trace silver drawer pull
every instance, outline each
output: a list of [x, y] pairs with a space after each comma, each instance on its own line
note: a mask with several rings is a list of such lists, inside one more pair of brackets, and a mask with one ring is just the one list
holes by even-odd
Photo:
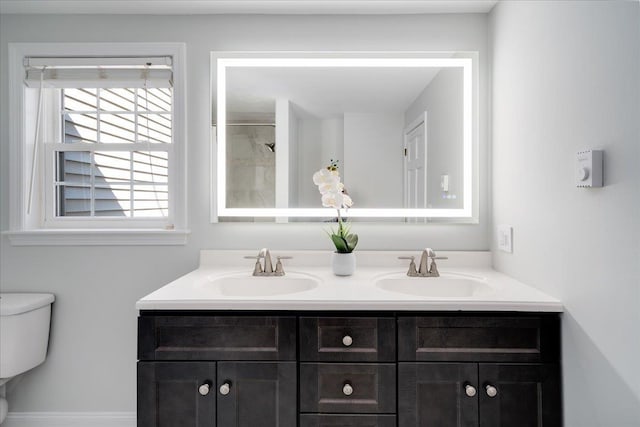
[[228, 395], [230, 391], [230, 387], [231, 387], [230, 383], [227, 382], [221, 385], [219, 390], [221, 395]]
[[205, 396], [209, 394], [210, 390], [210, 383], [206, 382], [199, 386], [198, 391], [200, 395]]
[[344, 395], [349, 396], [354, 392], [353, 388], [350, 383], [345, 383], [342, 390]]
[[345, 335], [342, 340], [343, 345], [347, 347], [351, 346], [353, 342], [353, 340], [351, 336], [347, 335]]
[[496, 396], [498, 393], [497, 388], [489, 384], [485, 387], [487, 395], [492, 398]]
[[475, 396], [477, 392], [476, 388], [469, 384], [468, 383], [465, 387], [465, 392], [468, 397], [473, 397]]

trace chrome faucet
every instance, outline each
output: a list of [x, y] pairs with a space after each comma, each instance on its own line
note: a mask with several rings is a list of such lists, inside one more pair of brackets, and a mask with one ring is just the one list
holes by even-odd
[[[284, 276], [285, 274], [281, 260], [284, 259], [290, 259], [291, 257], [282, 256], [278, 256], [277, 259], [276, 265], [274, 270], [270, 253], [269, 249], [263, 247], [259, 252], [257, 256], [245, 256], [246, 259], [256, 259], [256, 262], [254, 266], [253, 276]], [[264, 259], [264, 264], [260, 264], [262, 259]]]
[[434, 251], [430, 248], [425, 248], [422, 253], [418, 269], [415, 263], [415, 256], [405, 257], [397, 257], [400, 259], [410, 259], [411, 261], [407, 272], [407, 276], [412, 277], [438, 277], [440, 276], [435, 259], [449, 259], [446, 257], [437, 257]]

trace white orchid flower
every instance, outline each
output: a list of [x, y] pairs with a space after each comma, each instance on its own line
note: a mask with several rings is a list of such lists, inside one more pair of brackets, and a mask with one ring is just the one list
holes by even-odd
[[328, 207], [336, 209], [341, 209], [343, 205], [343, 193], [339, 192], [327, 192], [322, 195], [322, 204], [324, 207]]
[[324, 207], [330, 207], [336, 209], [350, 208], [353, 204], [351, 197], [344, 193], [345, 185], [341, 182], [339, 171], [336, 169], [332, 170], [324, 167], [313, 175], [313, 181], [318, 187], [319, 192], [322, 194], [322, 203]]
[[339, 171], [331, 171], [325, 168], [324, 168], [314, 173], [313, 178], [313, 183], [319, 186], [323, 184], [332, 184], [341, 182], [340, 181]]
[[343, 193], [342, 196], [342, 202], [344, 207], [348, 208], [352, 207], [353, 203], [353, 202], [350, 196], [346, 194]]
[[340, 181], [333, 183], [325, 183], [318, 185], [318, 188], [321, 194], [324, 194], [330, 192], [339, 193], [343, 192], [344, 188], [344, 183], [343, 185]]

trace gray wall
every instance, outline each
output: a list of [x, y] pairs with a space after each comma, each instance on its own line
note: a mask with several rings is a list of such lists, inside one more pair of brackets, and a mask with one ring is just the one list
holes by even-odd
[[[158, 41], [187, 43], [188, 113], [188, 177], [189, 223], [192, 233], [185, 247], [12, 247], [3, 235], [0, 258], [0, 282], [3, 291], [51, 291], [58, 297], [54, 310], [50, 352], [46, 363], [27, 375], [9, 392], [13, 411], [135, 411], [136, 312], [133, 305], [140, 297], [197, 267], [198, 251], [203, 248], [247, 248], [253, 250], [260, 247], [331, 250], [321, 224], [209, 224], [209, 101], [206, 94], [209, 83], [209, 52], [213, 50], [474, 50], [480, 51], [482, 84], [480, 90], [481, 99], [486, 100], [487, 53], [487, 15], [379, 16], [87, 16], [27, 16], [5, 15], [0, 17], [0, 192], [2, 230], [8, 228], [8, 149], [7, 42], [107, 42]], [[453, 225], [357, 224], [361, 249], [416, 249], [428, 246], [438, 249], [486, 250], [489, 246], [486, 123], [486, 101], [481, 106], [480, 194], [484, 195], [480, 205], [480, 225]]]
[[400, 113], [365, 113], [353, 112], [344, 114], [344, 165], [340, 165], [345, 186], [354, 203], [354, 207], [363, 208], [403, 208], [403, 165], [402, 150], [403, 118]]
[[[567, 308], [563, 318], [563, 354], [565, 415], [567, 427], [636, 427], [640, 416], [640, 170], [640, 15], [638, 2], [504, 2], [493, 9], [490, 22], [490, 42], [493, 46], [493, 224], [511, 224], [514, 228], [514, 254], [494, 252], [495, 268], [560, 298]], [[588, 148], [605, 150], [605, 187], [598, 189], [577, 189], [574, 180], [576, 152]]]

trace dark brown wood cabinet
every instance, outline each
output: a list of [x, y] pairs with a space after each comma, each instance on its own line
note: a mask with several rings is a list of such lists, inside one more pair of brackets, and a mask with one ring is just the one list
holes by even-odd
[[296, 342], [297, 318], [293, 316], [214, 314], [209, 315], [190, 312], [176, 314], [141, 314], [138, 321], [138, 427], [291, 427], [297, 425], [297, 383]]
[[339, 312], [308, 313], [234, 312], [153, 312], [140, 313], [138, 327], [138, 427], [513, 427], [562, 427], [559, 315], [540, 313], [350, 313], [349, 317]]
[[541, 427], [559, 427], [562, 423], [560, 384], [560, 340], [559, 319], [557, 315], [530, 314], [472, 315], [401, 316], [398, 320], [398, 373], [399, 427], [427, 426], [492, 427], [530, 426]]

